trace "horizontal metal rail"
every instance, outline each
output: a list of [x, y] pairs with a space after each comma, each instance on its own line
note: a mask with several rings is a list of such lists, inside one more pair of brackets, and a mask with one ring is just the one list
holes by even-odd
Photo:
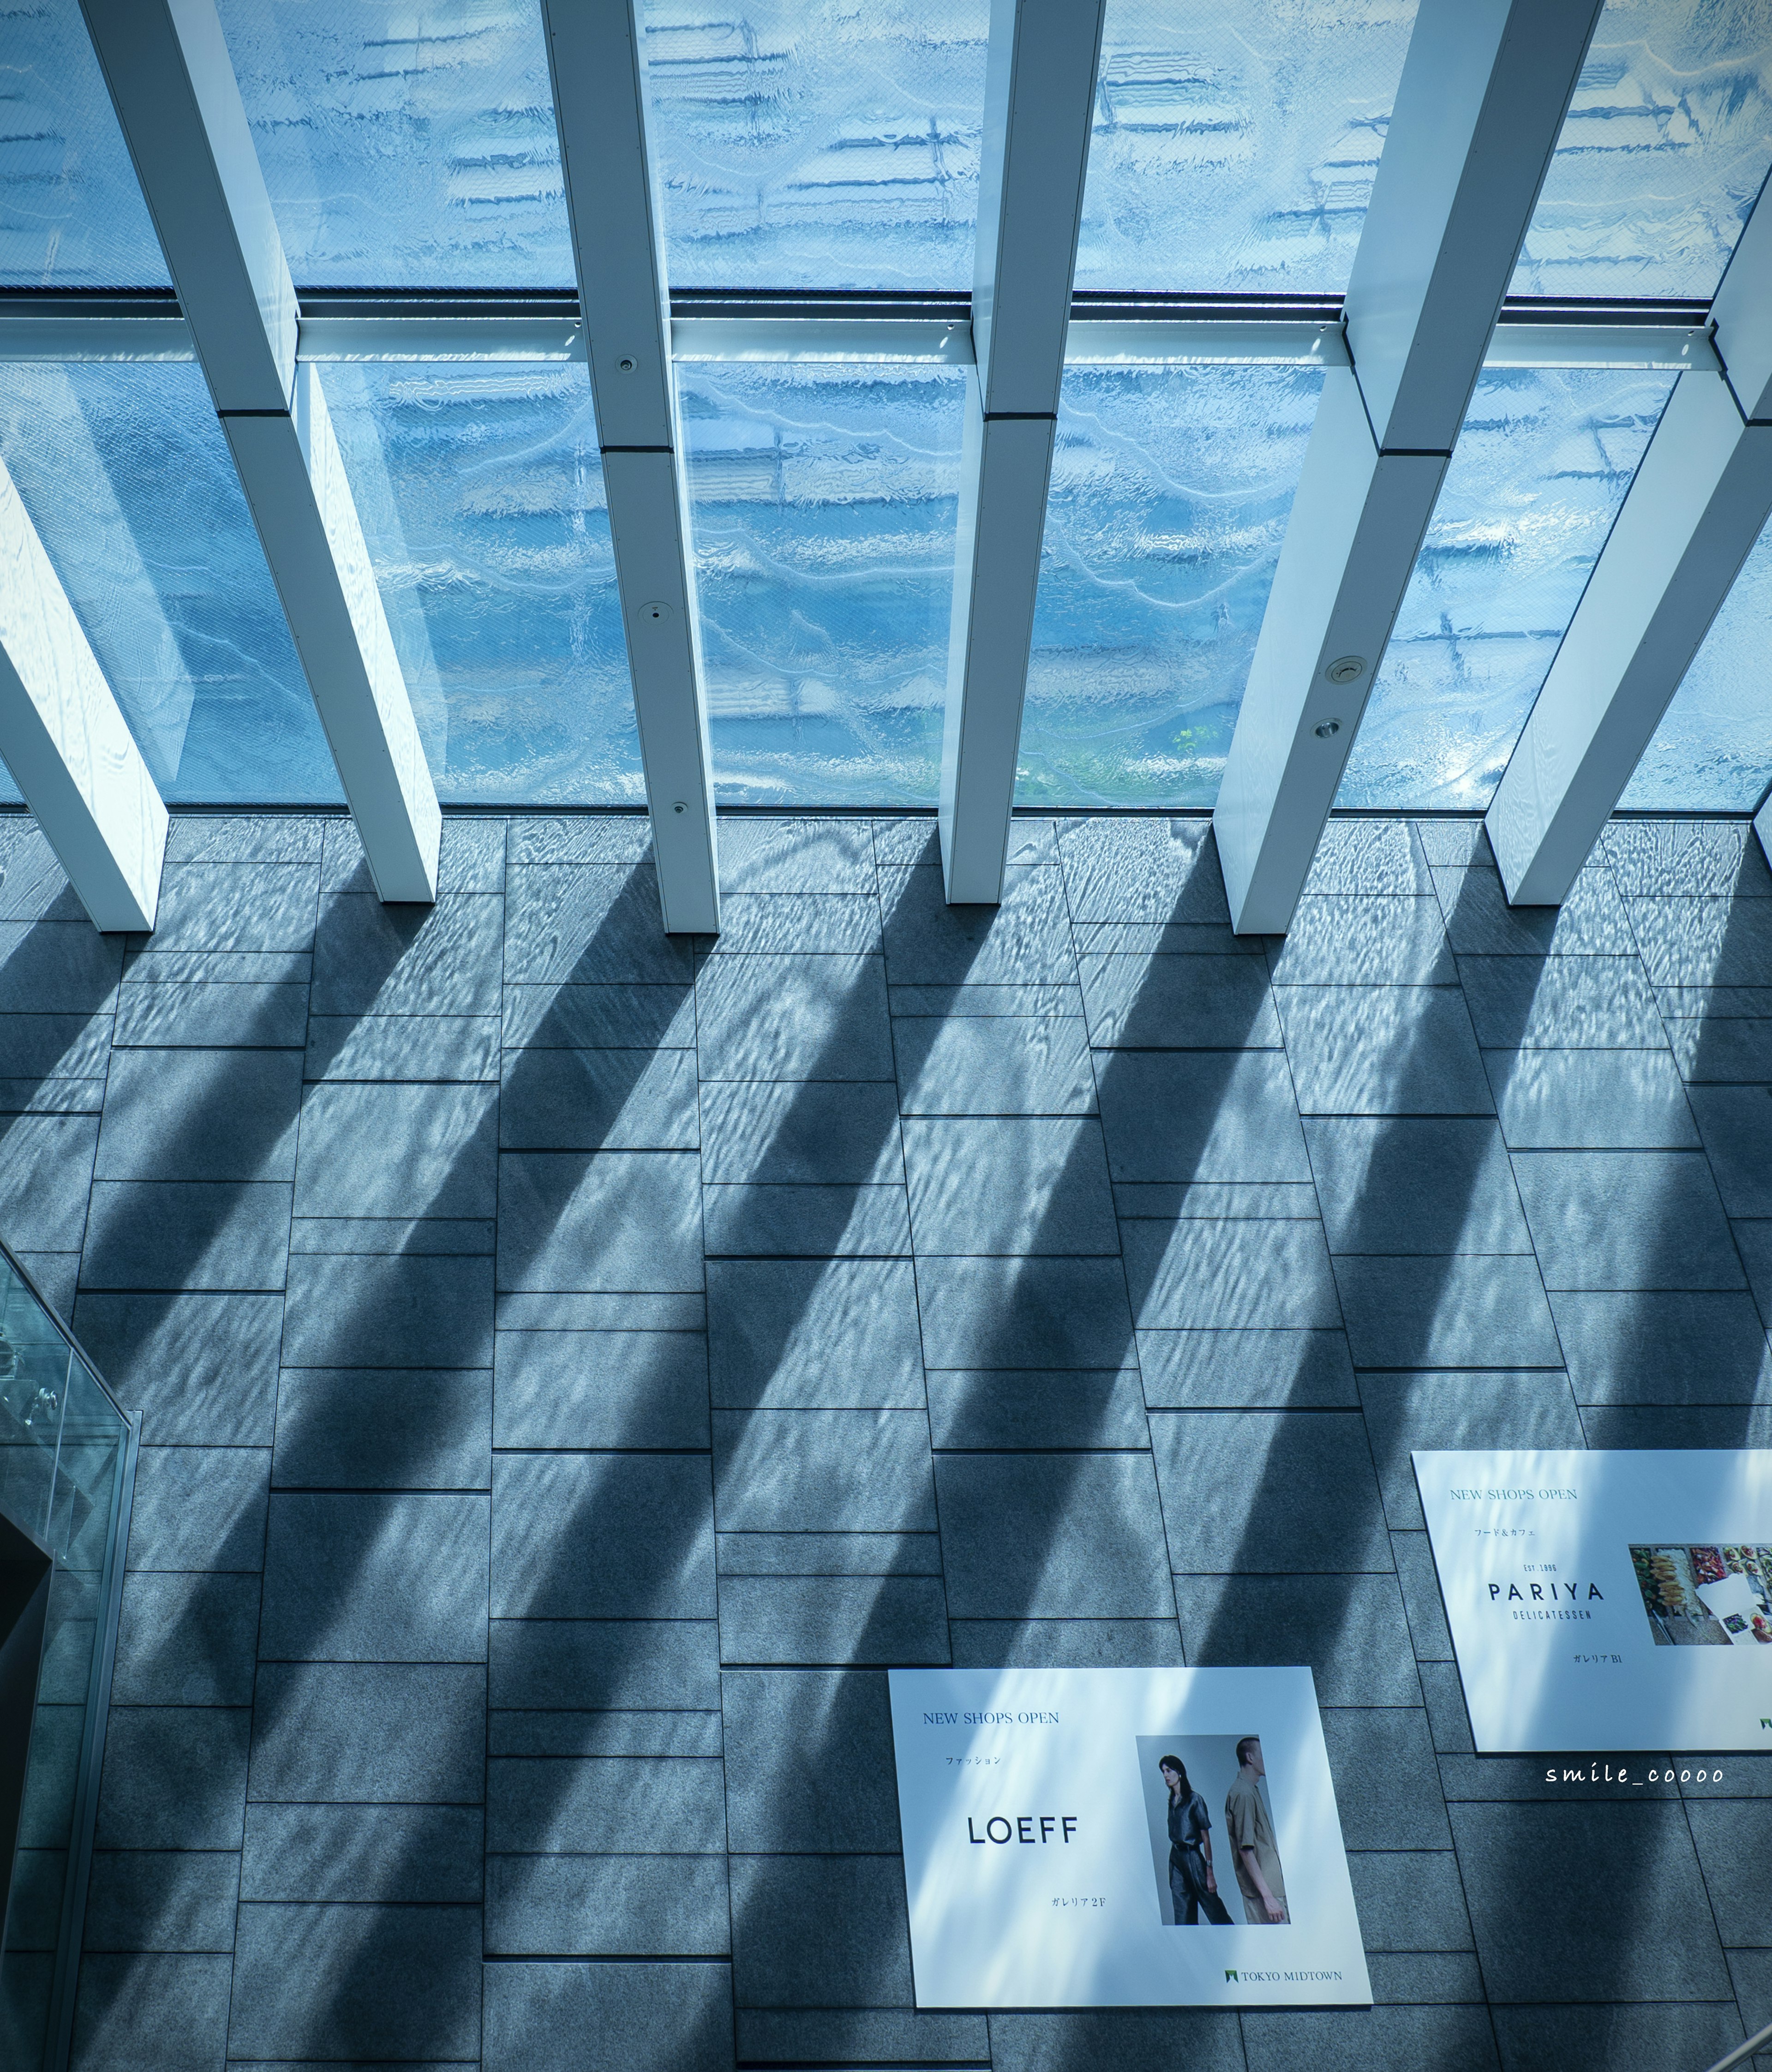
[[1708, 2072], [1733, 2072], [1733, 2069], [1746, 2063], [1757, 2052], [1772, 2045], [1772, 2022], [1769, 2024], [1708, 2068]]

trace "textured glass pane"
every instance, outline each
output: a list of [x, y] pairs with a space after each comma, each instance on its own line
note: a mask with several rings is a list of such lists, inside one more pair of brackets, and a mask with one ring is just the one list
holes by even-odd
[[1018, 769], [1018, 800], [1023, 804], [1210, 807], [1215, 797], [1321, 388], [1319, 372], [1284, 368], [1119, 369], [1071, 367], [1064, 377]]
[[590, 389], [582, 366], [507, 364], [488, 366], [332, 366], [324, 372], [325, 390], [438, 790], [446, 801], [637, 803], [643, 790]]
[[306, 803], [340, 796], [332, 763], [217, 419], [198, 367], [188, 364], [0, 365], [0, 450], [162, 793], [174, 801]]
[[961, 290], [971, 288], [988, 8], [985, 0], [752, 0], [726, 10], [689, 0], [648, 0], [646, 13], [654, 143], [662, 177], [669, 274], [674, 286], [851, 287]]
[[537, 0], [220, 0], [222, 19], [291, 270], [298, 286], [570, 286], [574, 271], [541, 23]]
[[1345, 290], [1416, 8], [1412, 0], [1108, 0], [1075, 282], [1079, 289], [1338, 294]]
[[1337, 800], [1341, 806], [1486, 809], [1666, 401], [1673, 376], [1639, 372], [1503, 370], [1481, 376]]
[[1772, 159], [1772, 13], [1758, 0], [1607, 0], [1511, 285], [1515, 294], [1708, 298], [1714, 291]]
[[169, 277], [76, 0], [0, 0], [0, 285], [32, 286], [164, 286]]
[[807, 804], [933, 803], [938, 785], [965, 379], [947, 368], [698, 366], [680, 368], [700, 591], [701, 619], [717, 787], [722, 799]]
[[1768, 631], [1772, 628], [1772, 524], [1754, 546], [1671, 702], [1621, 802], [1626, 808], [1753, 811], [1772, 776], [1772, 674], [1768, 668]]

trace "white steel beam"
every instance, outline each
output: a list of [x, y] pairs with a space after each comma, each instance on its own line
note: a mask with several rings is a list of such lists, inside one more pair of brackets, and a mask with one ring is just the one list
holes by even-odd
[[1600, 10], [1600, 0], [1421, 0], [1344, 304], [1351, 368], [1329, 368], [1213, 818], [1234, 926], [1240, 933], [1283, 932], [1289, 925], [1429, 521]]
[[947, 897], [951, 903], [996, 903], [1001, 894], [1098, 64], [1104, 0], [992, 0], [972, 321], [976, 367], [969, 372], [938, 821]]
[[1741, 567], [1772, 512], [1772, 205], [1762, 200], [1746, 224], [1712, 307], [1716, 351], [1725, 372], [1691, 371], [1680, 375], [1552, 663], [1486, 816], [1486, 828], [1511, 902], [1556, 906], [1564, 899], [1622, 793]]
[[167, 825], [166, 808], [9, 474], [0, 464], [0, 753], [94, 925], [102, 931], [148, 931], [154, 923]]
[[441, 816], [409, 701], [317, 380], [297, 367], [298, 302], [213, 0], [82, 0], [83, 10], [201, 364], [230, 448], [380, 898], [425, 902], [434, 898]]
[[677, 438], [668, 305], [648, 125], [643, 30], [635, 0], [543, 0], [549, 64], [614, 548], [666, 931], [715, 933], [719, 919], [711, 765], [684, 476]]

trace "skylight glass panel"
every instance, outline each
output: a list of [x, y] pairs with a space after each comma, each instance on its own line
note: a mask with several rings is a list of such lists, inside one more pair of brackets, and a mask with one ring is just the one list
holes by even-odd
[[984, 0], [648, 0], [645, 12], [653, 147], [660, 173], [669, 276], [673, 286], [967, 291], [972, 285], [989, 7]]
[[1018, 770], [1017, 802], [1029, 805], [1209, 808], [1215, 798], [1321, 390], [1320, 371], [1290, 367], [1071, 368], [1065, 374], [1046, 518], [1033, 646]]
[[341, 796], [330, 754], [202, 375], [194, 363], [56, 365], [16, 363], [0, 365], [0, 451], [162, 795], [179, 802], [330, 803]]
[[1412, 0], [1108, 0], [1075, 282], [1081, 290], [1303, 293], [1336, 295], [1345, 290], [1416, 9]]
[[1675, 378], [1640, 370], [1491, 370], [1480, 377], [1336, 802], [1356, 808], [1486, 809]]
[[946, 366], [697, 364], [678, 368], [699, 587], [701, 628], [717, 792], [723, 801], [798, 804], [932, 804], [938, 791], [965, 388], [963, 370]]
[[1772, 12], [1749, 0], [1607, 0], [1515, 271], [1511, 293], [1547, 296], [1708, 298], [1714, 293], [1772, 159]]
[[327, 366], [322, 380], [438, 796], [446, 802], [641, 804], [644, 791], [590, 388], [583, 366], [531, 363]]
[[1626, 809], [1753, 812], [1772, 777], [1772, 701], [1768, 683], [1768, 629], [1772, 627], [1772, 524], [1755, 545], [1672, 701], [1620, 803]]
[[0, 0], [0, 285], [28, 287], [167, 286], [169, 277], [76, 0]]
[[536, 0], [219, 0], [223, 25], [291, 271], [298, 286], [570, 287], [574, 273], [540, 9]]

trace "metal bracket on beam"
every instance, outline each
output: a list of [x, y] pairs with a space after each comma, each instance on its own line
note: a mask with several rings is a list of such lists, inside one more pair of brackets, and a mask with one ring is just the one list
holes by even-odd
[[1421, 0], [1344, 306], [1351, 370], [1329, 370], [1231, 745], [1214, 822], [1234, 925], [1240, 933], [1282, 932], [1289, 927], [1393, 627], [1599, 13], [1599, 0]]

